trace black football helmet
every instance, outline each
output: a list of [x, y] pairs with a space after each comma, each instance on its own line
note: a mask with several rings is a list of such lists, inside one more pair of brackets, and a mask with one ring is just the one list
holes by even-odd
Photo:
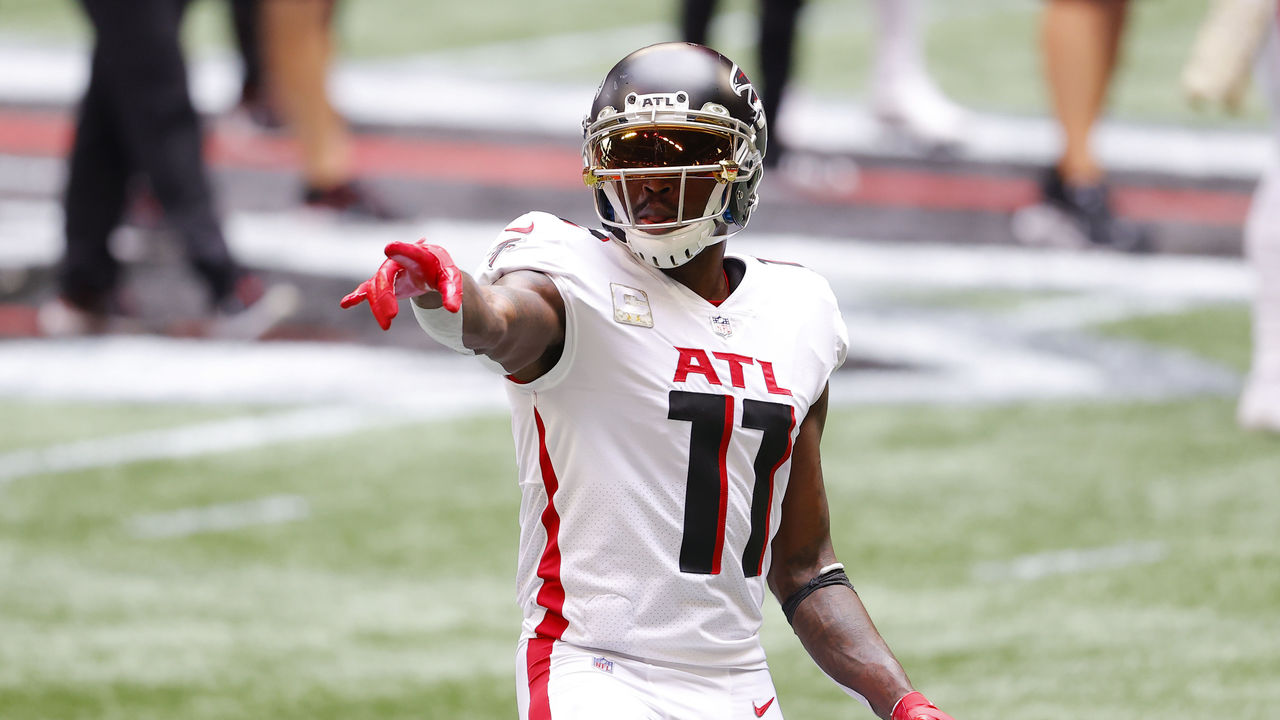
[[[594, 190], [596, 209], [602, 223], [642, 261], [663, 269], [683, 265], [705, 247], [725, 239], [745, 227], [757, 204], [767, 138], [767, 124], [760, 98], [739, 66], [712, 49], [692, 43], [670, 42], [647, 46], [621, 59], [603, 79], [583, 127], [584, 182]], [[646, 210], [641, 186], [659, 178], [679, 190], [679, 199], [663, 211]]]

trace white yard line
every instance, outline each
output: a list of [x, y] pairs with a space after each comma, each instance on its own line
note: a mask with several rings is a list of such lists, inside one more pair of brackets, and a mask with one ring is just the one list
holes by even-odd
[[[1245, 301], [1251, 298], [1256, 280], [1243, 259], [1168, 255], [1142, 256], [1009, 246], [903, 243], [748, 231], [731, 242], [734, 251], [797, 262], [819, 270], [835, 285], [851, 285], [863, 290], [921, 287], [947, 289], [1005, 289], [1031, 291], [1100, 292], [1122, 297], [1212, 302]], [[349, 228], [311, 218], [300, 212], [233, 212], [226, 221], [231, 250], [249, 266], [352, 280], [364, 279], [375, 266], [384, 245], [391, 240], [422, 236], [447, 246], [460, 267], [475, 268], [503, 225], [502, 221], [420, 220], [367, 226], [354, 236]], [[54, 201], [0, 201], [0, 267], [53, 264], [61, 254], [60, 211]], [[308, 253], [299, 253], [291, 243], [295, 237], [308, 237]]]
[[[108, 336], [65, 341], [15, 340], [0, 345], [0, 396], [75, 401], [309, 405], [303, 408], [194, 424], [189, 426], [125, 434], [0, 454], [0, 487], [26, 476], [67, 472], [146, 461], [180, 459], [213, 453], [248, 450], [288, 442], [341, 436], [369, 429], [505, 409], [504, 383], [473, 360], [450, 354], [326, 343], [236, 343], [143, 336]], [[92, 357], [92, 371], [87, 371], [85, 361]], [[22, 423], [20, 415], [6, 420]]]
[[[1013, 247], [929, 245], [749, 233], [734, 241], [735, 251], [795, 261], [822, 270], [844, 305], [854, 355], [915, 369], [840, 373], [832, 382], [837, 402], [1001, 402], [1025, 398], [1164, 396], [1176, 392], [1232, 392], [1237, 381], [1212, 368], [1148, 358], [1149, 382], [1133, 384], [1122, 368], [1088, 352], [1065, 352], [1026, 341], [1029, 334], [1081, 328], [1095, 322], [1249, 299], [1254, 280], [1243, 260], [1179, 256], [1140, 257]], [[448, 354], [333, 343], [223, 343], [144, 336], [113, 336], [70, 341], [12, 340], [0, 347], [0, 396], [67, 400], [369, 406], [380, 403], [445, 412], [504, 408], [502, 384], [469, 360]], [[372, 228], [353, 238], [346, 229], [287, 213], [232, 213], [227, 224], [233, 250], [251, 266], [357, 281], [367, 277], [387, 240], [425, 235], [446, 245], [462, 267], [476, 267], [502, 223], [471, 221], [423, 221]], [[1068, 294], [963, 321], [944, 311], [879, 312], [877, 298], [918, 290], [1004, 290]], [[56, 209], [52, 203], [0, 202], [0, 268], [52, 262], [59, 244], [47, 226]], [[308, 252], [300, 255], [286, 240], [307, 236]], [[388, 393], [385, 378], [397, 378], [396, 393]], [[93, 372], [85, 372], [84, 358], [94, 357]]]
[[309, 342], [238, 343], [141, 335], [118, 335], [66, 340], [11, 340], [0, 344], [0, 397], [109, 402], [177, 402], [218, 405], [226, 404], [340, 406], [446, 417], [477, 408], [503, 409], [506, 404], [501, 382], [473, 359], [446, 352], [431, 352], [341, 343]]
[[249, 501], [180, 509], [163, 513], [135, 515], [127, 524], [129, 531], [136, 537], [147, 539], [168, 539], [206, 533], [231, 531], [256, 526], [280, 524], [305, 519], [310, 513], [309, 503], [304, 497], [293, 495], [275, 495]]
[[0, 488], [21, 478], [38, 475], [64, 473], [148, 461], [185, 459], [213, 453], [250, 450], [280, 443], [346, 435], [374, 427], [404, 423], [422, 419], [421, 415], [385, 410], [374, 411], [351, 407], [317, 407], [260, 416], [246, 416], [167, 429], [117, 435], [36, 449], [20, 450], [0, 455]]
[[973, 567], [972, 574], [975, 579], [986, 582], [1013, 580], [1033, 580], [1056, 575], [1087, 573], [1155, 563], [1167, 557], [1167, 548], [1163, 542], [1130, 542], [1106, 547], [1086, 549], [1070, 549], [1020, 556], [1007, 561], [979, 563]]

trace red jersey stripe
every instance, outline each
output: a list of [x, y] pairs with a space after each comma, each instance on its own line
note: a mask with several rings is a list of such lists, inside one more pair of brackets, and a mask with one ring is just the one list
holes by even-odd
[[558, 489], [558, 479], [547, 449], [545, 426], [540, 414], [535, 407], [534, 416], [539, 439], [539, 460], [542, 479], [547, 498], [547, 505], [542, 512], [541, 521], [547, 536], [546, 546], [543, 552], [537, 574], [544, 582], [537, 595], [537, 603], [547, 611], [535, 631], [539, 636], [559, 639], [568, 625], [562, 614], [565, 598], [565, 594], [561, 579], [561, 556], [558, 542], [560, 519], [555, 504], [555, 495]]
[[554, 642], [562, 636], [568, 624], [562, 615], [565, 595], [560, 579], [561, 557], [558, 542], [560, 519], [555, 506], [555, 495], [558, 489], [558, 479], [547, 448], [545, 426], [540, 414], [535, 407], [534, 417], [539, 440], [539, 462], [543, 483], [547, 496], [547, 505], [540, 518], [548, 537], [539, 566], [538, 575], [544, 582], [537, 595], [537, 603], [546, 610], [543, 619], [535, 630], [536, 636], [529, 641], [526, 656], [530, 692], [529, 720], [552, 720], [548, 693], [551, 656]]
[[551, 655], [555, 639], [546, 637], [535, 637], [530, 639], [526, 651], [526, 661], [530, 695], [528, 713], [529, 720], [551, 720], [552, 716], [550, 710], [548, 693]]
[[789, 458], [792, 453], [793, 445], [793, 435], [796, 426], [794, 405], [790, 409], [790, 423], [787, 433], [787, 447], [782, 456], [771, 470], [768, 481], [769, 497], [768, 509], [765, 516], [765, 541], [760, 553], [760, 561], [756, 571], [757, 576], [763, 574], [764, 557], [766, 557], [769, 537], [768, 529], [770, 525], [772, 509], [772, 500], [775, 489], [774, 479], [778, 470]]
[[719, 481], [720, 485], [717, 533], [711, 575], [718, 575], [721, 571], [721, 558], [724, 547], [727, 517], [728, 486], [727, 453], [735, 422], [734, 411], [734, 397], [726, 394], [725, 399], [724, 423], [719, 450]]

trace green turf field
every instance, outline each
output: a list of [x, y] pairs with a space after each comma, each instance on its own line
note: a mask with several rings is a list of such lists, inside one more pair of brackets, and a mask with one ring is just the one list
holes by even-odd
[[[558, 0], [548, 3], [501, 2], [484, 5], [393, 0], [361, 0], [341, 3], [339, 33], [342, 52], [351, 59], [436, 53], [457, 59], [457, 73], [505, 73], [521, 79], [595, 82], [628, 46], [675, 38], [678, 3], [614, 3], [591, 0]], [[934, 0], [923, 4], [927, 11], [927, 55], [937, 82], [960, 102], [980, 110], [1045, 115], [1047, 107], [1040, 74], [1038, 41], [1041, 3], [1030, 0]], [[1141, 121], [1233, 127], [1261, 125], [1264, 115], [1261, 101], [1252, 97], [1242, 118], [1231, 118], [1218, 111], [1193, 112], [1181, 97], [1177, 79], [1207, 3], [1202, 0], [1146, 0], [1134, 2], [1122, 66], [1108, 111], [1114, 117]], [[865, 0], [812, 0], [801, 16], [795, 87], [835, 99], [861, 98], [865, 92], [875, 35], [871, 4]], [[83, 41], [87, 31], [72, 0], [0, 0], [0, 40], [20, 38], [25, 42]], [[713, 25], [710, 42], [751, 69], [755, 67], [754, 1], [724, 0], [719, 5], [721, 20]], [[197, 0], [186, 27], [189, 44], [199, 50], [228, 46], [228, 3], [223, 0]], [[526, 44], [544, 38], [557, 38], [550, 46]], [[460, 54], [474, 48], [486, 48], [479, 54]]]
[[[519, 620], [512, 581], [518, 503], [507, 418], [486, 416], [174, 461], [146, 462], [0, 481], [0, 712], [4, 720], [284, 718], [512, 718], [513, 648]], [[1033, 403], [984, 408], [915, 406], [834, 409], [823, 448], [837, 548], [882, 630], [919, 686], [955, 717], [1040, 719], [1265, 717], [1280, 699], [1280, 543], [1280, 439], [1237, 431], [1232, 397], [1143, 404]], [[200, 422], [253, 409], [5, 402], [6, 454], [88, 438]], [[765, 633], [783, 708], [790, 718], [870, 717], [815, 671], [771, 601]], [[1241, 307], [1116, 323], [1106, 332], [1182, 348], [1238, 366], [1249, 341]], [[163, 539], [137, 534], [137, 516], [283, 496], [304, 503], [309, 513], [291, 522]]]
[[[0, 720], [495, 719], [514, 717], [514, 648], [519, 622], [513, 579], [518, 501], [507, 418], [491, 415], [171, 461], [152, 461], [6, 479], [6, 461], [26, 453], [120, 435], [275, 412], [280, 408], [0, 400]], [[883, 406], [833, 409], [824, 449], [836, 544], [875, 619], [918, 685], [958, 720], [1015, 717], [1020, 720], [1268, 718], [1280, 698], [1280, 441], [1236, 430], [1232, 397], [1206, 397], [1158, 403], [1037, 402], [991, 407]], [[504, 57], [543, 36], [580, 48], [582, 62], [507, 68], [532, 81], [595, 78], [617, 53], [597, 50], [582, 33], [658, 39], [676, 4], [600, 3], [583, 0], [479, 6], [400, 0], [347, 0], [342, 15], [343, 53], [360, 60], [437, 52], [443, 57]], [[1031, 0], [933, 0], [929, 54], [939, 82], [960, 101], [988, 111], [1043, 113], [1035, 41], [1039, 2]], [[1204, 4], [1199, 0], [1136, 1], [1128, 61], [1111, 110], [1120, 117], [1175, 123], [1223, 123], [1185, 110], [1176, 90], [1176, 74]], [[871, 44], [868, 1], [814, 0], [806, 16], [797, 82], [801, 88], [838, 99], [863, 93]], [[1099, 332], [1181, 349], [1242, 372], [1249, 352], [1247, 311], [1230, 305], [1114, 323]], [[771, 601], [765, 633], [782, 707], [791, 720], [870, 717], [813, 668]], [[140, 534], [138, 517], [281, 497], [307, 510], [289, 522], [167, 538]], [[0, 0], [0, 42], [82, 42], [86, 31], [71, 0]], [[996, 290], [905, 294], [895, 302], [994, 312], [1051, 296]], [[191, 45], [203, 53], [226, 45], [224, 0], [198, 0], [187, 30]], [[753, 63], [748, 0], [732, 0], [714, 38], [727, 51]], [[1257, 101], [1243, 124], [1259, 124]]]

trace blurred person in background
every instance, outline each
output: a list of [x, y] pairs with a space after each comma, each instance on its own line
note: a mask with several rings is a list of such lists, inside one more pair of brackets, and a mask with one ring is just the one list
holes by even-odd
[[1104, 171], [1091, 146], [1091, 134], [1104, 106], [1117, 63], [1129, 5], [1128, 0], [1047, 0], [1041, 23], [1041, 42], [1045, 76], [1054, 115], [1063, 137], [1063, 150], [1056, 164], [1045, 172], [1041, 185], [1042, 200], [1063, 215], [1068, 222], [1062, 227], [1071, 237], [1028, 237], [1026, 232], [1016, 232], [1028, 244], [1079, 245], [1110, 248], [1130, 252], [1146, 250], [1149, 241], [1142, 229], [1115, 219]]
[[287, 287], [266, 288], [261, 280], [241, 267], [231, 255], [218, 219], [203, 157], [200, 125], [189, 95], [186, 67], [180, 43], [180, 26], [187, 4], [186, 0], [136, 0], [126, 6], [112, 0], [80, 0], [94, 31], [90, 80], [79, 109], [64, 198], [66, 244], [58, 275], [59, 297], [41, 307], [36, 320], [45, 335], [72, 335], [109, 331], [134, 310], [119, 289], [121, 266], [108, 247], [111, 234], [122, 222], [134, 182], [141, 179], [160, 207], [164, 220], [183, 243], [191, 265], [207, 287], [214, 321], [211, 332], [239, 337], [259, 336], [292, 310]]
[[971, 120], [969, 112], [945, 96], [933, 80], [927, 68], [921, 34], [921, 0], [874, 0], [876, 20], [876, 48], [871, 85], [871, 108], [876, 117], [887, 126], [898, 128], [917, 141], [930, 148], [948, 148], [962, 144]]
[[[871, 80], [870, 105], [873, 115], [885, 126], [904, 133], [930, 150], [950, 147], [960, 143], [969, 118], [968, 113], [944, 95], [929, 75], [923, 52], [920, 29], [919, 0], [874, 0], [876, 21], [875, 50]], [[776, 124], [793, 67], [796, 28], [803, 0], [760, 0], [758, 45], [762, 77], [761, 95], [766, 113]], [[682, 0], [680, 26], [683, 40], [706, 45], [710, 22], [717, 0]], [[770, 167], [778, 166], [786, 149], [775, 136], [773, 148], [766, 161]]]
[[521, 720], [673, 717], [781, 720], [783, 714], [759, 637], [765, 592], [772, 590], [800, 641], [824, 672], [883, 719], [951, 720], [915, 690], [874, 625], [832, 548], [820, 453], [831, 373], [844, 361], [848, 334], [829, 284], [810, 269], [727, 252], [726, 241], [746, 226], [756, 207], [768, 132], [762, 105], [748, 77], [733, 62], [704, 46], [673, 41], [643, 48], [624, 58], [604, 77], [584, 122], [583, 173], [605, 231], [589, 229], [547, 213], [527, 212], [502, 230], [474, 277], [456, 267], [445, 248], [422, 241], [389, 243], [380, 269], [340, 302], [347, 309], [367, 301], [381, 327], [388, 328], [405, 298], [421, 328], [437, 342], [506, 376], [522, 494], [517, 593], [524, 617], [517, 653], [517, 699]]
[[261, 0], [229, 0], [233, 33], [242, 67], [241, 94], [232, 113], [262, 130], [273, 130], [281, 127], [282, 122], [272, 103], [267, 86], [263, 59], [262, 24]]
[[1244, 249], [1259, 282], [1253, 303], [1252, 364], [1238, 405], [1237, 422], [1246, 429], [1280, 432], [1280, 39], [1276, 30], [1277, 3], [1273, 0], [1214, 0], [1202, 24], [1183, 72], [1182, 82], [1189, 99], [1197, 105], [1220, 104], [1232, 113], [1240, 111], [1254, 69], [1271, 111], [1274, 145], [1268, 168], [1255, 191], [1244, 231]]
[[327, 85], [334, 54], [334, 19], [337, 0], [261, 0], [267, 80], [272, 97], [301, 148], [303, 185], [300, 198], [305, 206], [343, 220], [368, 221], [396, 220], [402, 216], [354, 177], [351, 136], [347, 124], [331, 104]]

